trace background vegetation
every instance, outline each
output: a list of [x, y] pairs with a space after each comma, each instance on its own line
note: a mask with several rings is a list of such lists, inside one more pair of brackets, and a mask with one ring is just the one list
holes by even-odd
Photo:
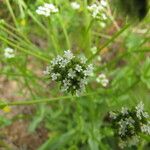
[[[150, 17], [149, 13], [141, 23], [127, 21], [126, 18], [116, 16], [116, 12], [111, 11], [111, 4], [108, 5], [105, 11], [108, 20], [94, 19], [86, 7], [96, 1], [92, 0], [76, 0], [80, 5], [80, 9], [72, 9], [70, 0], [37, 0], [33, 1], [29, 0], [0, 0], [0, 93], [0, 147], [12, 150], [19, 149], [17, 150], [37, 150], [105, 150], [118, 149], [117, 142], [110, 127], [105, 121], [105, 117], [109, 111], [120, 109], [123, 106], [131, 107], [136, 105], [139, 101], [143, 101], [146, 110], [150, 111], [150, 102], [149, 98], [150, 94], [150, 59], [149, 55], [150, 47]], [[80, 55], [84, 54], [94, 66], [94, 75], [90, 80], [85, 93], [79, 97], [74, 96], [60, 92], [59, 85], [47, 79], [43, 73], [52, 58], [69, 49], [76, 55]], [[43, 5], [44, 2], [54, 3], [59, 9], [59, 12], [48, 17], [37, 15], [36, 10], [38, 6]], [[110, 83], [104, 88], [101, 83], [97, 83], [96, 79], [100, 73], [105, 73]], [[150, 141], [150, 137], [143, 137], [143, 144], [138, 146], [138, 149], [145, 150], [150, 148], [148, 144]], [[14, 49], [14, 57], [10, 58], [6, 58], [4, 54], [7, 47]], [[105, 24], [103, 27], [103, 21]]]

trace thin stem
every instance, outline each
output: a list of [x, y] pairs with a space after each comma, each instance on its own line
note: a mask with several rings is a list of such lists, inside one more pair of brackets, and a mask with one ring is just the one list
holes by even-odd
[[27, 75], [19, 73], [18, 74], [16, 73], [9, 73], [2, 71], [1, 73], [0, 71], [0, 75], [13, 76], [19, 77], [23, 77], [26, 76], [27, 78], [34, 79], [36, 78], [41, 81], [42, 80], [41, 77], [39, 77], [33, 74], [34, 75], [25, 74]]
[[[45, 103], [49, 103], [50, 102], [62, 100], [74, 98], [78, 98], [79, 97], [75, 96], [70, 95], [72, 96], [67, 96], [54, 98], [48, 99], [35, 100], [21, 101], [10, 102], [0, 103], [0, 107], [9, 106], [15, 106], [28, 105], [32, 105]], [[80, 97], [82, 97], [92, 95], [98, 94], [98, 92], [92, 92], [94, 93], [85, 94]]]
[[6, 4], [8, 8], [8, 10], [9, 10], [12, 17], [14, 23], [17, 28], [18, 26], [18, 24], [15, 16], [11, 6], [9, 0], [6, 0]]
[[30, 10], [28, 10], [28, 13], [31, 18], [38, 24], [36, 25], [39, 25], [44, 32], [49, 36], [49, 33], [45, 26], [34, 16]]
[[37, 58], [38, 58], [44, 61], [49, 62], [49, 61], [50, 60], [45, 57], [32, 52], [32, 51], [27, 50], [21, 47], [20, 47], [12, 42], [7, 40], [1, 36], [0, 35], [0, 40], [1, 40], [13, 47], [17, 48], [18, 50], [22, 51], [27, 54], [29, 54], [36, 57]]
[[[30, 43], [24, 39], [23, 40], [20, 36], [19, 38], [19, 35], [15, 34], [6, 28], [1, 26], [0, 27], [4, 32], [6, 32], [10, 35], [16, 39], [16, 40], [11, 39], [11, 41], [14, 41], [12, 42], [17, 43], [19, 41], [20, 44], [21, 42], [25, 45], [30, 48], [39, 50], [39, 48], [38, 48], [34, 45], [32, 45], [34, 44], [30, 42]], [[18, 41], [17, 42], [17, 40], [18, 40]]]
[[122, 33], [131, 25], [129, 24], [126, 25], [119, 31], [114, 35], [113, 35], [111, 39], [109, 39], [104, 45], [103, 44], [101, 48], [100, 46], [100, 49], [93, 55], [88, 59], [88, 63], [89, 62], [99, 54], [99, 52], [109, 45], [111, 43]]
[[32, 44], [33, 46], [33, 44], [23, 33], [18, 30], [20, 29], [17, 29], [12, 26], [6, 22], [3, 24], [7, 27], [4, 28], [8, 27], [6, 28], [10, 28], [8, 29], [14, 31], [18, 34], [20, 35], [18, 36], [21, 36], [24, 40], [30, 44]]
[[[53, 45], [54, 46], [55, 52], [57, 55], [59, 52], [59, 48], [60, 50], [59, 45], [54, 29], [51, 21], [49, 18], [47, 28], [49, 28], [49, 35], [51, 36], [48, 36], [49, 43], [51, 43], [51, 40]], [[51, 29], [51, 30], [50, 31], [50, 29]]]
[[28, 10], [28, 13], [30, 16], [37, 24], [47, 35], [49, 37], [51, 37], [52, 41], [53, 44], [56, 51], [57, 53], [58, 49], [58, 46], [55, 41], [55, 36], [54, 38], [53, 34], [51, 34], [47, 28], [36, 18], [30, 10]]
[[[116, 21], [115, 21], [114, 16], [112, 14], [110, 6], [108, 0], [107, 3], [108, 4], [107, 7], [108, 8], [106, 12], [109, 15], [109, 17], [118, 31], [120, 30], [120, 28]], [[107, 12], [108, 12], [108, 13]]]
[[58, 18], [62, 27], [63, 33], [64, 33], [67, 45], [67, 48], [70, 49], [71, 47], [71, 46], [68, 34], [62, 19], [60, 15], [58, 13]]

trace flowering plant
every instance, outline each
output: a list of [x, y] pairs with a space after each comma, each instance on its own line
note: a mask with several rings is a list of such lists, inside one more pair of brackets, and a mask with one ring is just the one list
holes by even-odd
[[47, 68], [46, 70], [46, 74], [48, 74], [53, 81], [56, 81], [61, 83], [60, 87], [63, 92], [71, 92], [72, 94], [76, 93], [77, 96], [81, 94], [84, 90], [85, 92], [85, 85], [87, 84], [88, 78], [88, 77], [92, 75], [93, 70], [93, 66], [91, 64], [87, 65], [86, 62], [85, 58], [81, 57], [82, 58], [75, 57], [70, 50], [66, 51], [65, 51], [63, 56], [58, 55], [57, 57], [52, 60], [50, 64]]
[[110, 111], [110, 116], [112, 124], [112, 128], [114, 129], [115, 133], [119, 140], [119, 146], [123, 148], [126, 146], [131, 146], [136, 145], [139, 143], [140, 139], [140, 134], [142, 133], [150, 135], [150, 122], [149, 120], [150, 118], [147, 112], [144, 111], [144, 105], [141, 101], [135, 108], [131, 109], [129, 109], [124, 107], [123, 106], [121, 111], [111, 112]]

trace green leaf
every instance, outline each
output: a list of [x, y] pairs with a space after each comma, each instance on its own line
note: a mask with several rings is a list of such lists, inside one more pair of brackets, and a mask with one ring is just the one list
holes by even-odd
[[29, 126], [29, 130], [30, 132], [34, 132], [37, 127], [43, 119], [45, 115], [46, 109], [45, 110], [45, 105], [41, 105], [39, 108], [39, 110], [38, 110], [36, 115], [34, 116], [33, 120]]
[[90, 138], [88, 141], [89, 145], [91, 150], [99, 150], [98, 145], [98, 144], [94, 139]]
[[8, 119], [2, 116], [0, 116], [0, 128], [2, 128], [11, 124], [12, 123], [11, 120]]
[[51, 150], [49, 149], [54, 150], [59, 150], [63, 148], [73, 137], [74, 133], [75, 135], [75, 130], [70, 130], [72, 131], [68, 131], [68, 132], [61, 135], [57, 135], [56, 137], [48, 139], [38, 150]]

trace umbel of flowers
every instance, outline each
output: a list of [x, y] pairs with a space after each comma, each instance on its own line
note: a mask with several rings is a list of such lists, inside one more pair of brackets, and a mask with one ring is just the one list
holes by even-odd
[[115, 136], [117, 136], [119, 140], [119, 146], [122, 148], [129, 146], [129, 147], [138, 145], [140, 141], [140, 136], [141, 134], [145, 134], [150, 135], [150, 122], [149, 120], [150, 118], [147, 112], [144, 111], [144, 105], [141, 101], [135, 108], [130, 109], [123, 107], [121, 111], [111, 112], [110, 113], [110, 117], [112, 124], [112, 128], [113, 128], [115, 132]]
[[50, 65], [47, 67], [46, 72], [48, 75], [53, 81], [60, 82], [60, 85], [61, 91], [66, 92], [73, 94], [75, 94], [78, 96], [83, 92], [85, 91], [85, 87], [88, 81], [88, 77], [92, 75], [93, 70], [93, 66], [91, 64], [87, 65], [86, 63], [86, 59], [83, 57], [75, 57], [71, 51], [69, 49], [68, 51], [64, 51], [64, 55], [62, 56], [59, 55], [51, 61]]
[[107, 7], [107, 2], [105, 0], [101, 0], [100, 2], [93, 3], [93, 4], [87, 7], [87, 8], [91, 14], [93, 18], [102, 19], [103, 20], [107, 20], [107, 16], [105, 12], [105, 11]]
[[52, 14], [58, 13], [59, 11], [59, 10], [54, 4], [48, 3], [44, 3], [43, 6], [39, 6], [36, 10], [36, 13], [40, 15], [42, 15], [48, 17]]

